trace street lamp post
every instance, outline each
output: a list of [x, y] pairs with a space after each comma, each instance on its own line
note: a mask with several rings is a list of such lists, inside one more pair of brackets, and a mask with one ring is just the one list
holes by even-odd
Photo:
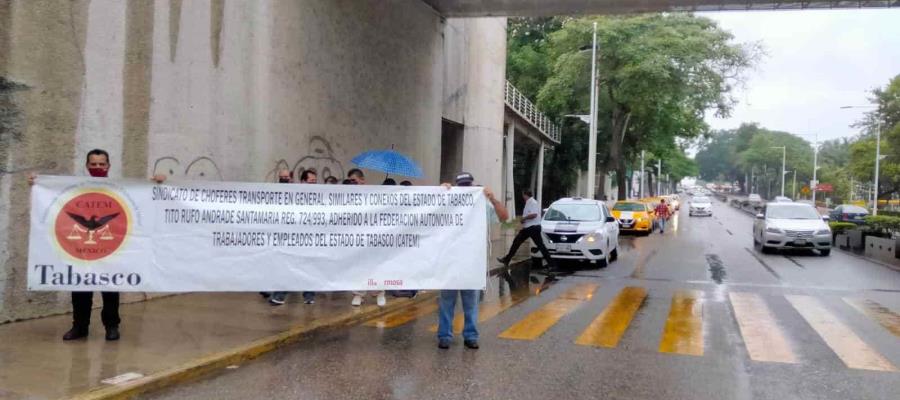
[[784, 197], [785, 181], [786, 169], [785, 171], [786, 163], [786, 146], [773, 146], [770, 148], [779, 148], [783, 150], [783, 155], [781, 175], [781, 196]]
[[792, 198], [793, 200], [797, 200], [796, 181], [796, 169], [791, 172], [793, 172], [792, 191]]
[[598, 104], [597, 93], [597, 23], [594, 21], [593, 26], [592, 60], [591, 85], [590, 114], [591, 116], [589, 137], [587, 187], [587, 194], [588, 198], [593, 199], [595, 195], [595, 183], [596, 155], [597, 135], [596, 131]]
[[660, 196], [661, 194], [661, 181], [662, 177], [661, 170], [661, 159], [658, 159], [657, 172], [657, 187], [656, 196]]
[[639, 191], [640, 195], [639, 199], [644, 197], [644, 187], [645, 161], [644, 156], [645, 158], [645, 152], [643, 149], [641, 152], [641, 165], [640, 172], [641, 170], [640, 181], [640, 189]]
[[814, 208], [815, 207], [816, 195], [816, 187], [818, 183], [817, 178], [817, 169], [818, 171], [817, 160], [818, 148], [817, 133], [816, 138], [814, 144], [814, 157], [813, 176], [811, 186], [812, 193], [811, 196]]

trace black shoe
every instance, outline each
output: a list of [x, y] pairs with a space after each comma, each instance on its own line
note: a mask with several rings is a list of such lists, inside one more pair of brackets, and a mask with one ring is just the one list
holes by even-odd
[[64, 341], [68, 341], [73, 340], [84, 338], [88, 336], [88, 329], [86, 328], [73, 327], [69, 331], [64, 334], [63, 339]]
[[119, 340], [120, 336], [120, 332], [119, 331], [118, 326], [110, 326], [106, 328], [106, 332], [105, 339], [108, 341], [115, 341]]
[[449, 340], [451, 339], [439, 339], [438, 346], [438, 348], [443, 349], [449, 349], [451, 341]]
[[465, 347], [471, 349], [479, 349], [479, 345], [477, 340], [465, 340], [464, 343]]
[[264, 299], [268, 299], [271, 295], [271, 292], [259, 292], [259, 293]]
[[497, 260], [499, 262], [505, 266], [506, 267], [508, 267], [509, 263], [509, 259], [508, 261], [505, 257], [498, 257]]

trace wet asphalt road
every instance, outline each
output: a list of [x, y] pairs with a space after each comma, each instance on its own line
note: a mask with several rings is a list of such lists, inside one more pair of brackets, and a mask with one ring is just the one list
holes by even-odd
[[578, 270], [552, 284], [533, 284], [522, 273], [509, 280], [494, 278], [484, 300], [482, 315], [497, 314], [480, 324], [481, 350], [466, 350], [458, 338], [450, 350], [438, 350], [432, 329], [437, 317], [428, 308], [321, 334], [206, 379], [150, 395], [157, 399], [213, 399], [280, 398], [303, 399], [856, 399], [899, 399], [900, 391], [900, 272], [836, 250], [828, 258], [812, 254], [761, 254], [752, 247], [751, 217], [716, 201], [713, 217], [691, 217], [683, 209], [664, 235], [621, 238], [620, 259], [602, 270]]

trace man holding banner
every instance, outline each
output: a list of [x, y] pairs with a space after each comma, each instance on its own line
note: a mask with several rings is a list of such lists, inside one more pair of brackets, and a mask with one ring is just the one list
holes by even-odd
[[[464, 340], [464, 345], [469, 349], [479, 349], [477, 324], [478, 316], [478, 298], [479, 290], [445, 290], [440, 291], [439, 304], [438, 345], [439, 349], [449, 349], [453, 335], [453, 322], [457, 297], [461, 299], [464, 316], [464, 327], [462, 333]], [[487, 241], [490, 242], [490, 225], [509, 218], [508, 212], [504, 205], [496, 198], [490, 189], [484, 187], [484, 195], [488, 201], [486, 209], [487, 213]], [[456, 178], [456, 186], [466, 187], [473, 186], [474, 178], [469, 172], [460, 172]], [[442, 186], [448, 187], [449, 183]], [[488, 264], [486, 259], [484, 264]]]
[[[63, 335], [63, 340], [67, 341], [79, 339], [88, 336], [93, 302], [93, 292], [87, 291], [72, 291], [71, 295], [73, 310], [73, 327]], [[120, 292], [102, 291], [103, 307], [101, 313], [101, 320], [106, 330], [105, 339], [109, 341], [115, 341], [120, 339], [119, 325], [121, 320], [119, 314]], [[97, 178], [107, 178], [110, 167], [109, 154], [103, 149], [93, 149], [87, 153], [85, 166], [90, 176]], [[95, 225], [100, 224], [95, 228], [102, 228], [104, 218], [114, 218], [107, 216], [97, 221], [94, 215], [88, 220], [83, 216], [73, 215], [72, 218], [82, 225], [87, 225], [89, 230]], [[162, 174], [150, 178], [158, 183], [162, 183], [166, 178]], [[35, 185], [35, 176], [31, 174], [28, 178], [29, 185]]]

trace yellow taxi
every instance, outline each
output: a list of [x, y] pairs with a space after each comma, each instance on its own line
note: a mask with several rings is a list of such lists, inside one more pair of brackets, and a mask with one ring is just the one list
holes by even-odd
[[651, 210], [655, 210], [658, 205], [662, 199], [665, 199], [668, 208], [671, 216], [676, 211], [671, 202], [666, 196], [655, 196], [653, 197], [646, 197], [639, 200], [641, 202], [649, 205]]
[[654, 224], [654, 218], [652, 208], [650, 208], [650, 204], [638, 201], [617, 201], [612, 209], [612, 213], [619, 223], [620, 231], [633, 231], [648, 234], [652, 232]]

